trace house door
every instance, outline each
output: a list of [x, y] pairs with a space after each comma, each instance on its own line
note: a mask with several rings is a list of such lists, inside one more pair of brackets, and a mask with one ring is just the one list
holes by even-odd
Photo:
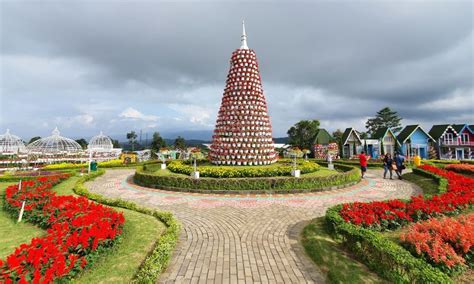
[[456, 149], [456, 159], [459, 160], [463, 160], [464, 158], [464, 149]]
[[426, 148], [422, 147], [424, 148], [419, 148], [419, 156], [424, 159], [428, 158], [426, 156]]

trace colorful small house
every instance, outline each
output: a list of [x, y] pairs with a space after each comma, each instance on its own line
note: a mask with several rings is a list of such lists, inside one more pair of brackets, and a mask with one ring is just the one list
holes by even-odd
[[428, 158], [429, 143], [435, 140], [419, 125], [408, 125], [399, 133], [397, 138], [401, 146], [401, 153], [409, 159], [415, 156], [420, 156], [423, 160]]
[[315, 136], [313, 144], [313, 149], [315, 158], [320, 159], [326, 159], [327, 153], [328, 155], [329, 151], [334, 158], [338, 153], [338, 151], [337, 144], [334, 145], [334, 139], [329, 133], [327, 130], [320, 128]]
[[351, 158], [351, 157], [356, 155], [361, 152], [363, 148], [362, 145], [362, 141], [357, 131], [353, 128], [347, 128], [344, 132], [342, 136], [341, 142], [342, 148], [342, 157], [345, 158]]
[[373, 134], [371, 138], [377, 141], [377, 147], [374, 147], [378, 155], [372, 157], [374, 158], [379, 157], [377, 156], [389, 154], [393, 157], [396, 150], [397, 149], [401, 147], [401, 145], [397, 138], [397, 137], [391, 129], [387, 127], [384, 127], [379, 129]]
[[460, 160], [474, 159], [474, 135], [473, 130], [466, 124], [445, 124], [443, 125], [434, 125], [431, 129], [429, 133], [435, 141], [434, 144], [439, 159], [445, 159], [449, 160], [453, 159]]

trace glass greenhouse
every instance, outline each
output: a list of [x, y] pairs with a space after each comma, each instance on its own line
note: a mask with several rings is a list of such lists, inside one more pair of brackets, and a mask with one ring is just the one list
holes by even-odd
[[6, 133], [2, 135], [0, 135], [0, 154], [15, 154], [27, 152], [24, 144], [22, 140], [17, 136], [10, 134], [10, 132], [8, 128], [6, 132]]
[[113, 150], [113, 146], [112, 141], [108, 136], [103, 135], [102, 131], [100, 134], [91, 138], [89, 142], [88, 149], [90, 151], [105, 152], [109, 152]]
[[45, 154], [68, 154], [77, 153], [82, 151], [82, 147], [75, 141], [71, 139], [61, 136], [59, 131], [56, 127], [53, 131], [51, 136], [40, 139], [31, 143], [26, 146], [29, 152]]

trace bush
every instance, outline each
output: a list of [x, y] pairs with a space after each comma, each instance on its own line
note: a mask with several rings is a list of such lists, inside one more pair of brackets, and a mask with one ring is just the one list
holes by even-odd
[[[88, 163], [60, 163], [56, 164], [52, 164], [44, 166], [42, 169], [47, 170], [52, 170], [71, 169], [81, 169], [79, 168], [87, 169], [88, 167]], [[139, 164], [125, 164], [119, 159], [114, 159], [116, 160], [111, 160], [98, 163], [98, 168], [108, 168], [137, 166]]]
[[452, 280], [448, 276], [424, 261], [415, 257], [408, 251], [396, 243], [385, 238], [381, 233], [348, 223], [338, 214], [343, 205], [338, 205], [327, 210], [326, 215], [326, 219], [327, 225], [335, 236], [339, 238], [343, 241], [344, 246], [376, 273], [394, 283], [452, 283]]
[[145, 214], [153, 216], [165, 224], [167, 228], [157, 241], [153, 249], [144, 261], [139, 269], [136, 273], [132, 282], [135, 283], [155, 283], [158, 276], [164, 269], [168, 263], [177, 242], [181, 228], [180, 223], [175, 219], [171, 213], [153, 210], [143, 207], [141, 207], [134, 203], [120, 199], [112, 199], [106, 198], [101, 195], [92, 193], [84, 186], [85, 182], [103, 174], [105, 170], [101, 170], [82, 177], [77, 183], [73, 189], [75, 193], [86, 197], [97, 202], [111, 206], [123, 208], [136, 211]]
[[448, 180], [448, 191], [440, 195], [434, 196], [431, 198], [425, 198], [422, 196], [413, 197], [407, 202], [403, 202], [399, 200], [377, 201], [366, 203], [357, 202], [343, 205], [340, 214], [343, 219], [354, 224], [377, 230], [395, 229], [409, 222], [414, 222], [447, 213], [456, 213], [474, 203], [474, 180], [452, 172], [441, 170], [435, 167], [425, 165], [419, 168], [419, 172], [429, 175], [435, 174]]
[[7, 257], [6, 262], [0, 261], [0, 282], [12, 282], [26, 283], [27, 279], [33, 283], [49, 283], [56, 279], [73, 277], [93, 261], [98, 252], [110, 247], [115, 243], [122, 232], [123, 225], [125, 221], [123, 215], [108, 207], [89, 201], [85, 197], [63, 196], [58, 196], [49, 189], [54, 185], [69, 175], [59, 175], [22, 182], [21, 190], [18, 185], [9, 186], [5, 193], [5, 209], [15, 216], [26, 199], [24, 218], [29, 221], [47, 229], [47, 235], [39, 238], [33, 238], [30, 244], [23, 244]]
[[[290, 160], [279, 160], [276, 164], [261, 166], [216, 166], [212, 165], [206, 166], [198, 166], [197, 168], [201, 177], [228, 178], [264, 177], [291, 176], [291, 172], [293, 168], [292, 164]], [[189, 176], [194, 170], [193, 166], [189, 163], [179, 160], [174, 160], [169, 163], [167, 167], [171, 172], [184, 174]], [[301, 172], [302, 174], [314, 172], [319, 169], [319, 165], [313, 162], [301, 160], [298, 160], [297, 167]]]
[[433, 218], [429, 220], [412, 225], [407, 232], [401, 235], [401, 240], [406, 243], [411, 250], [416, 252], [416, 254], [425, 257], [432, 263], [448, 273], [453, 273], [461, 271], [465, 268], [466, 258], [472, 265], [474, 252], [471, 248], [474, 246], [474, 213], [457, 218], [449, 218], [447, 217], [439, 219]]
[[351, 167], [341, 165], [336, 167], [341, 170], [345, 170], [345, 172], [337, 172], [333, 175], [324, 177], [302, 177], [298, 178], [290, 177], [273, 177], [265, 178], [261, 177], [251, 178], [202, 178], [196, 179], [184, 176], [160, 176], [144, 172], [142, 168], [138, 168], [134, 176], [134, 182], [140, 185], [148, 187], [175, 190], [209, 190], [232, 191], [265, 190], [276, 191], [309, 190], [322, 190], [322, 189], [345, 185], [360, 181], [360, 174], [358, 170]]
[[466, 164], [449, 164], [444, 168], [447, 170], [470, 175], [474, 175], [474, 165]]

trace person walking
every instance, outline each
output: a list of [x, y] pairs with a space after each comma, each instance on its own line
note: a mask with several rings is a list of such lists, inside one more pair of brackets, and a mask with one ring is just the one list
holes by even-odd
[[385, 180], [387, 172], [391, 173], [390, 174], [390, 179], [392, 179], [393, 173], [393, 160], [391, 156], [391, 154], [386, 154], [383, 160], [384, 169], [384, 173], [383, 175]]
[[405, 159], [402, 155], [397, 152], [396, 152], [395, 156], [396, 172], [397, 175], [400, 180], [402, 179], [402, 171], [406, 168], [404, 164]]
[[364, 151], [361, 151], [361, 154], [359, 155], [359, 159], [361, 171], [362, 178], [364, 178], [365, 172], [367, 171], [367, 167], [368, 161], [370, 157], [366, 156]]

